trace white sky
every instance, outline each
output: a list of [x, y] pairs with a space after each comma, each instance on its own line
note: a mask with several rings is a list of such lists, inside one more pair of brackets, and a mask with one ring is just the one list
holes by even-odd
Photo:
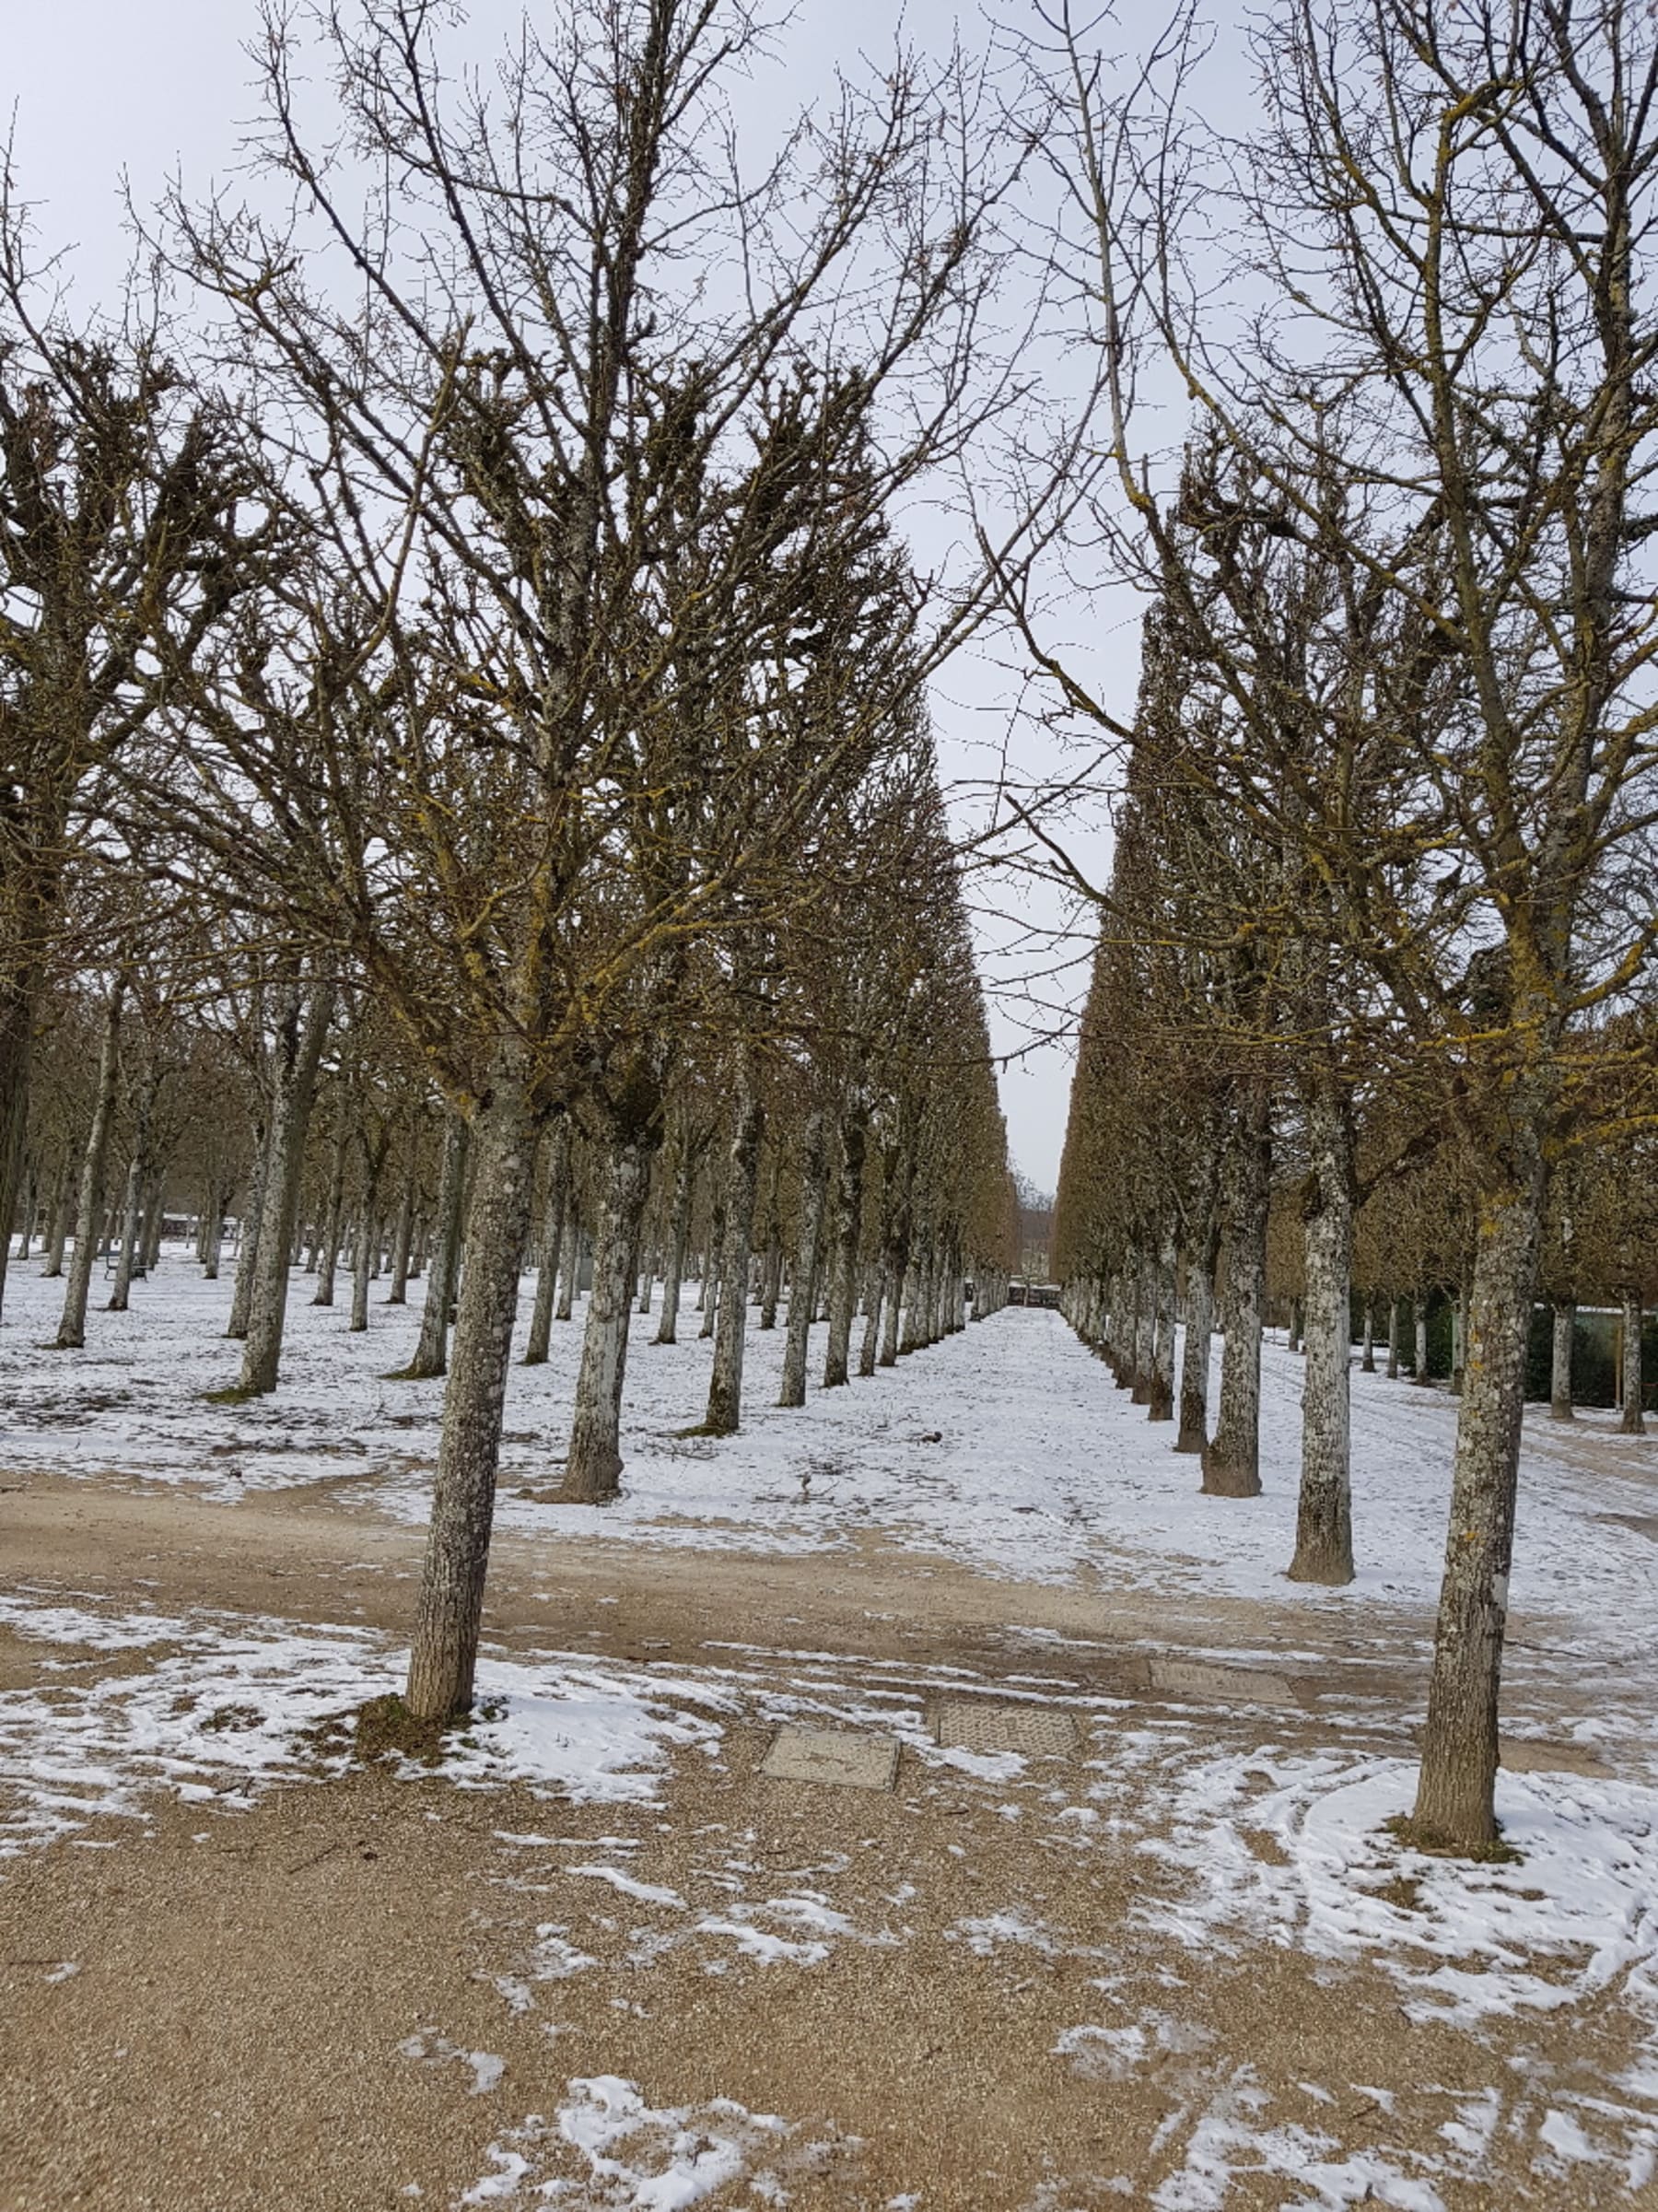
[[[253, 113], [252, 68], [240, 48], [255, 28], [251, 0], [40, 0], [13, 9], [0, 62], [0, 98], [11, 117], [15, 168], [19, 194], [35, 207], [41, 244], [72, 248], [75, 288], [87, 297], [114, 290], [127, 260], [120, 188], [123, 173], [139, 205], [152, 205], [175, 171], [193, 199], [234, 177], [244, 123]], [[1019, 1054], [1000, 1077], [1015, 1161], [1045, 1188], [1053, 1188], [1063, 1137], [1071, 1061], [1066, 1042], [1031, 1044], [1033, 1025], [1053, 1035], [1078, 1008], [1086, 973], [1079, 966], [1053, 977], [1060, 906], [1051, 893], [1022, 894], [1006, 879], [976, 873], [972, 882], [998, 1053]], [[987, 774], [1004, 740], [1017, 681], [988, 649], [956, 661], [937, 688], [935, 710], [945, 775], [956, 787], [960, 818], [971, 819], [966, 784]], [[795, 103], [829, 86], [835, 66], [890, 51], [899, 14], [890, 0], [803, 0], [788, 38], [783, 97]], [[1107, 605], [1073, 605], [1066, 626], [1086, 638], [1094, 675], [1116, 707], [1131, 703], [1137, 660], [1135, 609], [1115, 599]], [[934, 52], [949, 46], [959, 12], [945, 0], [910, 0], [903, 18], [909, 38]], [[517, 0], [482, 0], [472, 9], [480, 59], [492, 52], [498, 29], [518, 17]], [[1097, 876], [1110, 849], [1099, 818], [1078, 826], [1075, 849]], [[1027, 731], [1018, 738], [1020, 768], [1032, 773], [1038, 740]], [[963, 17], [963, 44], [977, 46], [983, 28], [971, 15]], [[760, 89], [775, 123], [777, 85]]]

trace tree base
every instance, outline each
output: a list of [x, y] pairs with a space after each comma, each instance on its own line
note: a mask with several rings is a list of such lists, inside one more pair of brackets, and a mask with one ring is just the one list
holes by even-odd
[[1173, 1420], [1173, 1396], [1172, 1387], [1154, 1381], [1149, 1389], [1147, 1399], [1149, 1422], [1156, 1422]]
[[1233, 1498], [1253, 1498], [1262, 1493], [1258, 1469], [1253, 1466], [1242, 1465], [1215, 1451], [1211, 1445], [1203, 1454], [1201, 1491], [1202, 1494]]
[[1320, 1542], [1299, 1545], [1286, 1576], [1290, 1581], [1332, 1587], [1345, 1586], [1354, 1581], [1354, 1568], [1350, 1555], [1334, 1542]]
[[566, 1478], [550, 1501], [556, 1504], [607, 1505], [615, 1502], [621, 1495], [620, 1476], [622, 1462], [618, 1459], [615, 1464], [615, 1475], [607, 1481], [601, 1476], [566, 1474]]
[[1500, 1826], [1493, 1820], [1490, 1833], [1482, 1840], [1465, 1842], [1435, 1825], [1422, 1821], [1414, 1815], [1397, 1815], [1384, 1822], [1384, 1831], [1407, 1847], [1431, 1856], [1461, 1858], [1477, 1863], [1523, 1864], [1524, 1854], [1502, 1840]]

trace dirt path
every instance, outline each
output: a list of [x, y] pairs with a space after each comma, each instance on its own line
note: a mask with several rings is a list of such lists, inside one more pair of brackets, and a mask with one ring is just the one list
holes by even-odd
[[[716, 1757], [683, 1752], [658, 1806], [582, 1806], [371, 1771], [279, 1786], [238, 1813], [157, 1796], [151, 1824], [109, 1820], [7, 1863], [0, 1888], [0, 2199], [4, 2212], [366, 2212], [419, 2202], [661, 2208], [677, 2205], [1053, 2212], [1137, 2203], [1173, 2211], [1375, 2202], [1419, 2211], [1658, 2203], [1637, 2166], [1555, 2158], [1549, 2122], [1630, 2069], [1632, 2025], [1618, 1995], [1464, 2030], [1412, 2015], [1384, 1961], [1324, 1957], [1292, 1941], [1173, 1938], [1188, 1890], [1164, 1753], [1197, 1743], [1266, 1763], [1368, 1735], [1395, 1748], [1421, 1686], [1423, 1621], [1367, 1607], [1361, 1633], [1263, 1604], [1184, 1601], [991, 1580], [869, 1538], [855, 1551], [784, 1559], [595, 1541], [498, 1545], [487, 1633], [505, 1649], [714, 1669], [743, 1697]], [[403, 1630], [419, 1535], [310, 1492], [213, 1506], [170, 1492], [35, 1477], [0, 1500], [0, 1577], [50, 1598]], [[906, 1748], [890, 1794], [768, 1780], [768, 1696], [864, 1707], [906, 1685], [933, 1699], [948, 1671], [976, 1696], [1040, 1696], [1078, 1715], [1077, 1749], [1022, 1767], [931, 1764]], [[1225, 1690], [1159, 1687], [1157, 1652], [1279, 1668], [1291, 1694], [1269, 1711]], [[5, 1640], [0, 1686], [51, 1679], [53, 1648]], [[710, 2184], [695, 2201], [660, 2179], [675, 2163]]]

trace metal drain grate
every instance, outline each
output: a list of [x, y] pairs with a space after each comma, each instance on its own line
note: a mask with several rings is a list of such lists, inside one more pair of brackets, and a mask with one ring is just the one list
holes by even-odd
[[1011, 1751], [1028, 1756], [1071, 1755], [1078, 1750], [1079, 1729], [1071, 1715], [1047, 1706], [987, 1704], [975, 1700], [952, 1700], [940, 1705], [937, 1719], [937, 1739], [940, 1747], [987, 1753]]

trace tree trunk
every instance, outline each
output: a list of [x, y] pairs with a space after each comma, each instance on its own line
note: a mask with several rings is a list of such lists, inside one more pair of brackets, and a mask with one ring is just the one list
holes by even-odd
[[902, 1301], [908, 1270], [906, 1245], [901, 1236], [888, 1250], [886, 1310], [882, 1327], [878, 1365], [884, 1368], [895, 1367], [899, 1351]]
[[572, 1195], [564, 1235], [564, 1249], [561, 1257], [558, 1293], [554, 1319], [560, 1321], [572, 1321], [575, 1300], [583, 1261], [584, 1244], [581, 1225]]
[[1642, 1336], [1643, 1320], [1642, 1304], [1639, 1292], [1627, 1290], [1622, 1293], [1622, 1385], [1623, 1405], [1620, 1434], [1639, 1436], [1646, 1434], [1643, 1413]]
[[873, 1266], [868, 1295], [866, 1323], [861, 1341], [858, 1371], [860, 1377], [872, 1376], [876, 1371], [882, 1318], [890, 1292], [890, 1275], [886, 1260], [883, 1257]]
[[1366, 1373], [1375, 1373], [1375, 1305], [1373, 1293], [1366, 1292], [1362, 1303], [1362, 1325], [1363, 1330], [1360, 1371]]
[[225, 1188], [216, 1178], [209, 1185], [201, 1250], [201, 1262], [205, 1281], [218, 1281], [224, 1230]]
[[716, 1331], [719, 1303], [726, 1288], [723, 1278], [722, 1264], [725, 1241], [726, 1209], [723, 1194], [713, 1205], [699, 1290], [698, 1307], [702, 1317], [698, 1331], [699, 1340], [713, 1338]]
[[1229, 1161], [1226, 1286], [1223, 1305], [1224, 1343], [1219, 1411], [1215, 1436], [1204, 1452], [1202, 1491], [1210, 1494], [1249, 1498], [1260, 1493], [1259, 1461], [1260, 1363], [1270, 1168], [1269, 1097], [1264, 1086], [1258, 1086]]
[[143, 1163], [138, 1147], [140, 1139], [135, 1135], [125, 1179], [121, 1215], [121, 1234], [114, 1277], [106, 1310], [122, 1313], [129, 1309], [129, 1293], [134, 1271], [137, 1246], [140, 1231]]
[[1403, 1300], [1395, 1295], [1389, 1299], [1387, 1356], [1386, 1373], [1388, 1379], [1397, 1379], [1400, 1373], [1402, 1335], [1403, 1331]]
[[93, 1113], [83, 1159], [75, 1237], [56, 1349], [84, 1348], [90, 1279], [103, 1203], [103, 1181], [110, 1129], [114, 1111], [119, 1068], [120, 1023], [125, 986], [118, 976], [111, 989], [105, 1019]]
[[830, 1261], [831, 1270], [828, 1335], [823, 1380], [823, 1387], [840, 1387], [848, 1381], [851, 1327], [855, 1317], [858, 1256], [863, 1211], [863, 1187], [870, 1107], [860, 1093], [851, 1098], [841, 1123], [839, 1156], [835, 1183], [835, 1241]]
[[69, 1156], [66, 1153], [58, 1166], [42, 1279], [59, 1279], [63, 1273], [64, 1253], [71, 1223], [72, 1180]]
[[333, 985], [318, 981], [307, 995], [295, 989], [280, 1021], [274, 1049], [271, 1106], [261, 1228], [239, 1388], [250, 1395], [265, 1395], [276, 1387], [289, 1282], [290, 1254], [298, 1203], [306, 1134], [314, 1096], [317, 1071], [333, 1012]]
[[1180, 1376], [1178, 1431], [1174, 1447], [1177, 1452], [1201, 1455], [1207, 1443], [1208, 1376], [1211, 1357], [1216, 1237], [1211, 1228], [1205, 1250], [1189, 1260], [1186, 1277], [1186, 1322]]
[[353, 1289], [349, 1332], [360, 1333], [368, 1330], [369, 1286], [377, 1250], [376, 1190], [371, 1182], [365, 1188], [359, 1211], [353, 1270]]
[[523, 1364], [544, 1364], [548, 1357], [558, 1270], [568, 1198], [570, 1138], [568, 1119], [561, 1117], [554, 1135], [547, 1182], [546, 1213], [531, 1315]]
[[1155, 1302], [1150, 1384], [1147, 1401], [1149, 1421], [1162, 1422], [1174, 1418], [1175, 1254], [1172, 1239], [1162, 1249], [1154, 1270]]
[[406, 1305], [410, 1270], [415, 1194], [415, 1174], [412, 1161], [404, 1182], [393, 1235], [391, 1259], [391, 1282], [384, 1304], [393, 1305]]
[[1572, 1362], [1576, 1311], [1575, 1301], [1555, 1301], [1552, 1310], [1552, 1347], [1550, 1417], [1558, 1421], [1574, 1420], [1572, 1392]]
[[236, 1278], [226, 1334], [230, 1339], [246, 1339], [263, 1217], [268, 1124], [268, 1106], [265, 1124], [255, 1127], [253, 1157], [250, 1172], [247, 1202], [241, 1223]]
[[342, 1095], [336, 1100], [335, 1123], [321, 1243], [318, 1283], [311, 1304], [330, 1308], [333, 1305], [338, 1257], [343, 1230], [343, 1207], [348, 1135], [346, 1099]]
[[768, 1235], [763, 1268], [759, 1321], [758, 1326], [763, 1331], [775, 1328], [783, 1273], [783, 1251], [780, 1235], [775, 1220], [775, 1200], [774, 1196], [774, 1220]]
[[799, 1407], [805, 1403], [805, 1378], [824, 1190], [826, 1120], [822, 1108], [814, 1108], [808, 1117], [803, 1134], [797, 1244], [791, 1273], [779, 1406]]
[[709, 1434], [734, 1434], [740, 1426], [747, 1314], [746, 1289], [758, 1192], [758, 1167], [765, 1124], [764, 1109], [750, 1069], [745, 1064], [738, 1083], [726, 1193], [725, 1239], [720, 1270], [723, 1293], [719, 1305], [706, 1422]]
[[1297, 1537], [1289, 1579], [1338, 1587], [1353, 1580], [1350, 1477], [1350, 1279], [1353, 1224], [1353, 1160], [1350, 1125], [1334, 1080], [1321, 1075], [1314, 1081], [1307, 1106], [1308, 1175], [1303, 1207], [1305, 1287], [1303, 1320], [1305, 1358]]
[[472, 1139], [471, 1125], [460, 1114], [451, 1112], [447, 1120], [434, 1238], [416, 1350], [404, 1374], [413, 1380], [444, 1375], [448, 1363], [448, 1336], [450, 1308], [456, 1297], [466, 1209], [466, 1187]]
[[1546, 1187], [1539, 1148], [1533, 1144], [1530, 1176], [1513, 1187], [1482, 1194], [1472, 1288], [1466, 1379], [1458, 1414], [1449, 1527], [1414, 1820], [1421, 1836], [1466, 1850], [1478, 1850], [1495, 1839], [1494, 1785], [1498, 1758], [1498, 1705], [1511, 1565], [1533, 1281]]
[[676, 1171], [668, 1247], [665, 1262], [662, 1300], [655, 1343], [665, 1345], [677, 1342], [677, 1323], [689, 1235], [694, 1185], [694, 1164], [687, 1145], [682, 1146]]
[[593, 1271], [566, 1473], [560, 1494], [563, 1502], [601, 1504], [617, 1496], [624, 1463], [619, 1453], [620, 1411], [632, 1302], [635, 1254], [648, 1192], [651, 1146], [642, 1138], [630, 1137], [614, 1145], [609, 1164], [594, 1246]]
[[159, 1170], [152, 1176], [144, 1210], [144, 1224], [140, 1247], [143, 1274], [153, 1272], [158, 1265], [165, 1222], [165, 1172]]
[[[438, 1466], [405, 1700], [416, 1718], [442, 1721], [471, 1708], [487, 1568], [504, 1401], [517, 1309], [520, 1269], [531, 1203], [536, 1132], [521, 1070], [504, 1051], [475, 1121], [479, 1170], [468, 1221], [466, 1262], [460, 1293], [452, 1366], [446, 1389]], [[429, 1288], [448, 1295], [448, 1282]]]
[[1415, 1386], [1428, 1387], [1430, 1382], [1429, 1362], [1428, 1311], [1429, 1293], [1419, 1291], [1414, 1301], [1415, 1341], [1415, 1364], [1412, 1380]]
[[33, 1160], [26, 1162], [18, 1202], [19, 1223], [16, 1258], [25, 1260], [30, 1257], [33, 1238], [33, 1224], [39, 1203], [38, 1191], [38, 1175]]

